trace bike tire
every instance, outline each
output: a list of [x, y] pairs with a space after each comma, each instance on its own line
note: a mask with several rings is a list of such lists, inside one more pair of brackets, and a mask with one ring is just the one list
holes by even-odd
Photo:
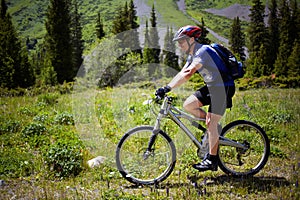
[[267, 163], [270, 152], [270, 143], [268, 138], [264, 130], [258, 125], [256, 123], [244, 120], [238, 120], [230, 123], [224, 127], [221, 133], [221, 136], [242, 143], [249, 145], [249, 149], [245, 151], [236, 147], [227, 146], [223, 145], [219, 145], [219, 150], [218, 154], [219, 158], [219, 166], [221, 170], [227, 174], [237, 177], [252, 176], [258, 173], [265, 165]]
[[150, 185], [157, 184], [161, 182], [167, 178], [172, 172], [175, 166], [176, 160], [176, 149], [174, 144], [169, 136], [165, 132], [161, 131], [157, 134], [154, 145], [152, 147], [153, 151], [152, 151], [150, 156], [146, 159], [143, 158], [145, 152], [148, 146], [148, 143], [153, 133], [152, 132], [154, 128], [153, 126], [138, 126], [128, 131], [124, 135], [120, 140], [117, 146], [116, 153], [116, 161], [117, 167], [121, 175], [127, 180], [132, 183], [139, 185]]

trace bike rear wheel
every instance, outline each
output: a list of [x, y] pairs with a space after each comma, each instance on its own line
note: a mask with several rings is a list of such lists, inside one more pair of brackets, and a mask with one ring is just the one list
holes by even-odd
[[228, 174], [235, 176], [251, 176], [257, 173], [264, 167], [267, 162], [270, 152], [270, 145], [269, 140], [264, 130], [258, 125], [252, 122], [243, 120], [238, 120], [228, 124], [228, 125], [223, 128], [221, 135], [226, 138], [240, 143], [248, 147], [247, 149], [224, 145], [219, 145], [219, 166], [221, 170]]
[[155, 141], [151, 148], [151, 151], [146, 154], [144, 153], [147, 151], [148, 145], [150, 139], [153, 134], [154, 127], [150, 126], [140, 126], [130, 130], [122, 137], [117, 146], [116, 155], [116, 161], [117, 167], [122, 176], [126, 179], [132, 183], [137, 184], [147, 185], [156, 184], [166, 179], [170, 175], [174, 168], [176, 160], [176, 151], [175, 146], [170, 137], [165, 133], [161, 130], [157, 135]]

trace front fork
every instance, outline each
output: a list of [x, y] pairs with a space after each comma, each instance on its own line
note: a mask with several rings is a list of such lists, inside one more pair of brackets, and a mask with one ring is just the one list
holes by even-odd
[[144, 153], [144, 159], [146, 159], [152, 154], [154, 149], [152, 148], [155, 142], [156, 138], [158, 134], [161, 130], [160, 129], [160, 123], [161, 119], [165, 117], [166, 116], [170, 105], [167, 103], [167, 99], [165, 99], [163, 103], [156, 119], [156, 120], [152, 134], [148, 143], [148, 145], [146, 151]]

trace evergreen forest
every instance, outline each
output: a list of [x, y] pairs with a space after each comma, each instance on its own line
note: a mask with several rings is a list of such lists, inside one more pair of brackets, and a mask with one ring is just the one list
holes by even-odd
[[[177, 70], [180, 69], [180, 65], [184, 60], [184, 56], [176, 53], [175, 44], [172, 44], [172, 37], [178, 28], [172, 21], [167, 25], [159, 25], [157, 18], [159, 14], [155, 7], [155, 3], [152, 4], [152, 10], [146, 20], [142, 21], [137, 15], [137, 8], [133, 1], [109, 3], [104, 1], [92, 9], [87, 9], [89, 4], [85, 1], [75, 0], [67, 0], [59, 1], [55, 0], [41, 1], [34, 8], [39, 14], [28, 18], [28, 24], [19, 15], [27, 6], [23, 6], [19, 13], [17, 6], [21, 7], [20, 2], [1, 0], [1, 64], [0, 69], [1, 88], [9, 90], [19, 88], [39, 87], [47, 85], [54, 85], [73, 82], [83, 63], [84, 57], [90, 53], [94, 47], [106, 38], [111, 38], [118, 35], [124, 40], [118, 44], [117, 48], [128, 48], [133, 50], [118, 58], [115, 63], [115, 67], [103, 71], [103, 80], [99, 81], [99, 87], [113, 86], [123, 74], [136, 65], [151, 63], [163, 63]], [[227, 26], [228, 46], [246, 65], [246, 77], [238, 81], [241, 89], [249, 87], [299, 87], [299, 36], [300, 18], [298, 0], [270, 0], [266, 6], [261, 0], [242, 2], [251, 6], [249, 16], [250, 22], [244, 22], [237, 15]], [[196, 2], [192, 0], [186, 0], [187, 13], [193, 14], [195, 10], [202, 13], [204, 8], [217, 7], [221, 4], [208, 1], [201, 6], [197, 6]], [[208, 43], [214, 40], [206, 29], [206, 21], [211, 25], [211, 16], [190, 16], [197, 18], [201, 23], [197, 24], [204, 30], [204, 43]], [[125, 60], [130, 56], [138, 60], [135, 64], [130, 64]], [[165, 27], [165, 36], [158, 32], [158, 27]], [[146, 26], [142, 33], [137, 32], [141, 26]], [[132, 32], [127, 36], [119, 35], [127, 31]], [[164, 45], [157, 42], [164, 37]], [[138, 34], [144, 34], [143, 42]], [[20, 22], [21, 26], [16, 26], [16, 22]], [[36, 24], [38, 31], [32, 28]], [[11, 15], [9, 11], [15, 14]]]

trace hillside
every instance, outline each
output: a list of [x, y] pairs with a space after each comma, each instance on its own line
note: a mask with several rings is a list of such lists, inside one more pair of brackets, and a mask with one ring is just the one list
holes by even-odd
[[[7, 1], [8, 7], [8, 11], [11, 15], [16, 28], [20, 34], [23, 39], [30, 38], [42, 39], [45, 33], [45, 18], [49, 0], [11, 0]], [[79, 7], [79, 11], [82, 17], [81, 18], [83, 27], [83, 37], [86, 42], [91, 42], [95, 37], [94, 28], [95, 20], [96, 22], [98, 12], [101, 12], [102, 19], [106, 22], [111, 22], [114, 18], [119, 6], [123, 5], [124, 1], [120, 0], [108, 1], [110, 0], [78, 0]]]
[[[45, 33], [45, 29], [44, 25], [45, 21], [45, 15], [49, 1], [50, 0], [37, 0], [33, 1], [29, 0], [11, 0], [7, 2], [9, 8], [8, 11], [12, 16], [16, 28], [24, 42], [26, 38], [34, 39], [32, 38], [42, 39]], [[78, 0], [79, 6], [79, 11], [82, 15], [83, 35], [84, 39], [87, 43], [91, 43], [95, 38], [94, 28], [97, 17], [97, 13], [100, 12], [105, 25], [105, 29], [108, 30], [114, 17], [120, 6], [123, 6], [124, 2], [123, 0], [116, 0], [112, 1], [108, 0]], [[178, 13], [182, 8], [186, 2], [183, 0], [179, 1], [180, 10], [175, 3], [170, 6], [168, 3], [173, 1], [164, 1], [142, 0], [135, 0], [134, 3], [135, 3], [141, 26], [144, 26], [145, 21], [149, 16], [151, 7], [154, 3], [156, 7], [158, 18], [158, 24], [168, 24], [178, 26], [189, 23], [190, 20], [185, 16]], [[225, 10], [212, 10], [210, 9], [206, 11], [220, 15], [224, 15], [230, 18], [232, 13]], [[238, 13], [245, 14], [243, 6], [237, 7], [233, 8], [240, 10]], [[168, 14], [164, 6], [168, 6]], [[246, 3], [251, 1], [242, 1]], [[191, 9], [191, 5], [189, 4], [189, 9]], [[234, 3], [239, 1], [231, 1]]]

